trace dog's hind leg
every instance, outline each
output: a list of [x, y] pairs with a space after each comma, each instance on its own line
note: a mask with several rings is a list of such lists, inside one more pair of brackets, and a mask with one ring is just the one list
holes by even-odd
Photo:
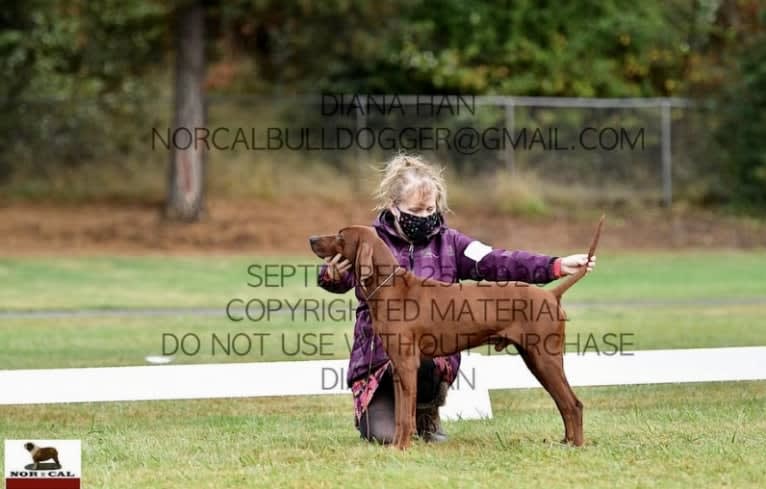
[[546, 357], [544, 363], [550, 364], [545, 369], [550, 378], [552, 385], [552, 389], [547, 389], [554, 399], [560, 399], [557, 403], [566, 427], [565, 441], [579, 447], [584, 443], [583, 426], [583, 405], [574, 393], [566, 377], [563, 366], [563, 355], [559, 355], [555, 357]]
[[532, 373], [551, 396], [559, 409], [565, 429], [565, 435], [564, 442], [579, 446], [584, 443], [582, 418], [583, 414], [583, 405], [576, 397], [567, 380], [563, 368], [563, 355], [560, 351], [554, 354], [549, 353], [535, 345], [534, 347], [523, 349], [519, 346], [519, 352]]

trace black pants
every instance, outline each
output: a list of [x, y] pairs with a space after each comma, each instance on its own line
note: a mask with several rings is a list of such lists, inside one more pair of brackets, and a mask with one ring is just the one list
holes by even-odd
[[[362, 437], [370, 441], [374, 440], [387, 445], [393, 441], [395, 430], [394, 389], [393, 375], [389, 369], [381, 379], [380, 384], [369, 404], [367, 409], [360, 419], [358, 428]], [[441, 377], [432, 359], [423, 359], [417, 373], [417, 404], [434, 402], [438, 394]]]

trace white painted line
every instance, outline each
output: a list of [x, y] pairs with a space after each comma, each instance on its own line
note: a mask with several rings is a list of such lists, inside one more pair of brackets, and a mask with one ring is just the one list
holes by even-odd
[[[94, 402], [305, 395], [348, 394], [345, 384], [347, 360], [276, 362], [57, 369], [0, 371], [0, 405], [14, 405], [46, 403]], [[565, 369], [572, 386], [647, 384], [652, 383], [756, 380], [766, 379], [766, 347], [725, 348], [637, 351], [630, 356], [615, 356], [566, 354]], [[465, 419], [492, 416], [487, 389], [531, 388], [540, 386], [518, 356], [507, 355], [487, 356], [473, 354], [464, 356], [458, 388], [451, 392], [443, 412], [447, 418], [461, 417]]]

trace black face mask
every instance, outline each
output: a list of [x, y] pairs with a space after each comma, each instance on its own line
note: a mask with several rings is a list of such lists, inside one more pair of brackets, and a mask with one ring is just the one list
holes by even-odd
[[414, 243], [418, 243], [425, 242], [441, 224], [440, 214], [435, 212], [428, 216], [423, 217], [404, 212], [399, 210], [400, 214], [398, 220], [400, 227], [408, 239]]

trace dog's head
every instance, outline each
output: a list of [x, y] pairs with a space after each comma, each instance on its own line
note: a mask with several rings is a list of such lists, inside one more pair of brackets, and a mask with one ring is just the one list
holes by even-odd
[[28, 451], [30, 452], [34, 450], [36, 445], [30, 442], [29, 442], [24, 445], [27, 450]]
[[[364, 287], [373, 274], [374, 258], [375, 250], [385, 245], [372, 227], [362, 226], [351, 226], [342, 229], [335, 235], [314, 236], [310, 237], [309, 241], [312, 251], [320, 258], [334, 257], [338, 253], [353, 265], [355, 276]], [[393, 271], [389, 264], [389, 273]], [[390, 260], [394, 261], [392, 255]]]

